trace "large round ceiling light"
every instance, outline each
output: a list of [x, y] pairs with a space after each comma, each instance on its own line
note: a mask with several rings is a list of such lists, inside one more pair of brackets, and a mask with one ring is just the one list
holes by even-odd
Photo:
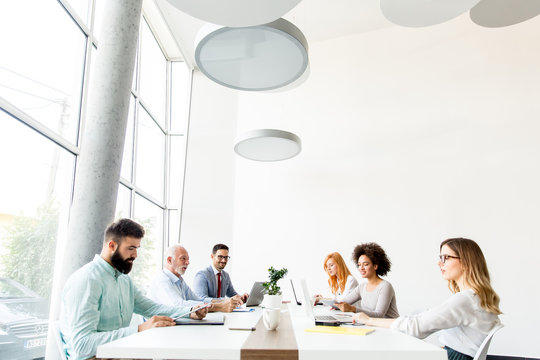
[[471, 9], [470, 13], [470, 17], [472, 21], [481, 26], [493, 28], [513, 25], [530, 19], [539, 15], [540, 13], [540, 1], [536, 0], [492, 0], [488, 1], [483, 1]]
[[452, 19], [469, 10], [477, 4], [481, 0], [388, 0], [380, 0], [380, 7], [383, 14], [387, 19], [395, 24], [408, 27], [421, 27], [435, 25]]
[[234, 89], [252, 91], [260, 91], [277, 89], [292, 83], [303, 75], [308, 65], [308, 46], [307, 41], [301, 31], [291, 23], [282, 18], [268, 24], [239, 28], [225, 27], [209, 24], [202, 28], [197, 37], [195, 53], [195, 60], [200, 70], [210, 79], [220, 84]]
[[259, 25], [271, 22], [279, 18], [288, 12], [298, 4], [302, 0], [167, 0], [174, 6], [181, 11], [199, 19], [208, 22], [225, 26], [240, 27]]

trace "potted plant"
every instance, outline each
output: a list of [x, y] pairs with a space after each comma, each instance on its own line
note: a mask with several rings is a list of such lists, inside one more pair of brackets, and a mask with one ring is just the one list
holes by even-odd
[[273, 266], [268, 269], [269, 275], [269, 281], [262, 284], [265, 289], [266, 294], [264, 296], [264, 306], [267, 308], [280, 308], [282, 301], [282, 295], [280, 287], [276, 283], [281, 279], [287, 274], [288, 270], [285, 268], [278, 270], [273, 268]]

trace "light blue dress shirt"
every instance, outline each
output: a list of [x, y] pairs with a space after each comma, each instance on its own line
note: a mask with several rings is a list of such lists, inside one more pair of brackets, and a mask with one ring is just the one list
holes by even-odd
[[201, 298], [193, 292], [182, 277], [178, 277], [167, 269], [162, 269], [152, 281], [147, 294], [148, 297], [156, 302], [171, 306], [190, 306], [190, 307], [201, 304], [204, 302], [211, 302], [213, 298]]
[[85, 359], [95, 356], [98, 346], [135, 333], [139, 330], [137, 325], [129, 326], [133, 313], [139, 314], [149, 318], [155, 315], [178, 317], [188, 312], [190, 308], [184, 308], [172, 307], [158, 304], [144, 296], [135, 286], [130, 277], [116, 270], [100, 256], [96, 255], [93, 260], [72, 274], [65, 284], [62, 296], [60, 319], [60, 328], [67, 353], [69, 359]]

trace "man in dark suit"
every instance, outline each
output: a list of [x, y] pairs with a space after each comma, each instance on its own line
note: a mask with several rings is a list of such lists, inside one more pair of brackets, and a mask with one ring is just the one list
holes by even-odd
[[205, 269], [200, 271], [195, 275], [194, 282], [194, 291], [199, 297], [206, 298], [214, 298], [218, 299], [226, 297], [232, 298], [240, 301], [244, 303], [247, 302], [248, 294], [239, 295], [234, 288], [229, 275], [224, 269], [230, 259], [228, 246], [221, 244], [216, 244], [213, 248], [211, 256], [212, 261], [212, 265]]

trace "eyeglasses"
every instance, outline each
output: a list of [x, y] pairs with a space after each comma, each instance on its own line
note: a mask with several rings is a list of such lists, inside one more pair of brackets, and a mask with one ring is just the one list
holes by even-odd
[[228, 261], [230, 258], [230, 256], [217, 255], [218, 260], [221, 260], [219, 261], [223, 260]]
[[446, 264], [444, 263], [448, 260], [447, 259], [451, 258], [455, 259], [459, 259], [461, 257], [444, 254], [442, 255], [439, 255], [439, 259], [442, 264]]

